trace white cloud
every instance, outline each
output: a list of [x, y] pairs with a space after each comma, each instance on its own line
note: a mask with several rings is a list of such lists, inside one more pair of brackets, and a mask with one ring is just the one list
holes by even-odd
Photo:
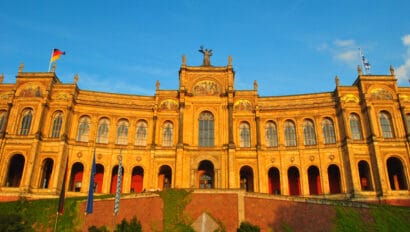
[[403, 81], [407, 81], [410, 77], [410, 34], [408, 34], [404, 36], [403, 35], [402, 40], [403, 44], [406, 46], [407, 52], [406, 52], [404, 64], [398, 67], [396, 71], [396, 75], [399, 80]]
[[334, 57], [338, 60], [348, 63], [350, 63], [356, 61], [357, 61], [358, 54], [357, 50], [349, 49], [350, 50], [336, 52], [334, 55]]
[[403, 44], [407, 46], [410, 46], [410, 34], [403, 36], [402, 41], [403, 39]]
[[352, 46], [356, 46], [355, 43], [355, 41], [351, 39], [349, 40], [335, 40], [334, 43], [337, 47], [346, 47], [351, 48]]
[[325, 43], [321, 44], [322, 45], [317, 46], [317, 50], [321, 52], [328, 52], [336, 62], [344, 64], [349, 66], [353, 68], [354, 67], [358, 64], [360, 63], [359, 51], [358, 50], [359, 46], [357, 45], [355, 40], [351, 39], [336, 39], [329, 44]]

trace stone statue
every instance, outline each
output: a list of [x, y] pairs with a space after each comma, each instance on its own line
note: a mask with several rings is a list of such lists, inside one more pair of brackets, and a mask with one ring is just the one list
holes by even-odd
[[395, 75], [395, 71], [393, 66], [391, 64], [390, 67], [390, 73], [393, 77]]
[[204, 54], [203, 63], [202, 65], [204, 66], [208, 66], [212, 65], [210, 63], [210, 56], [212, 56], [212, 49], [204, 49], [203, 46], [200, 46], [199, 52], [203, 53]]
[[76, 73], [74, 77], [74, 84], [77, 84], [79, 79], [79, 77], [77, 73]]
[[338, 76], [336, 74], [335, 78], [335, 82], [336, 86], [339, 86], [340, 85], [340, 81]]
[[182, 57], [182, 65], [185, 66], [186, 64], [186, 58], [185, 53]]
[[158, 79], [156, 82], [156, 90], [158, 91], [160, 88], [160, 83]]
[[258, 89], [258, 84], [256, 80], [254, 80], [254, 90], [257, 91]]
[[18, 71], [19, 73], [23, 72], [24, 66], [24, 65], [22, 62], [19, 66]]

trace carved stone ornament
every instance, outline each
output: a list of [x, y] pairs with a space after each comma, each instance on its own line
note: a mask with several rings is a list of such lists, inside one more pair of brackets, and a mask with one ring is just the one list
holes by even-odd
[[389, 91], [386, 90], [382, 88], [376, 88], [371, 91], [371, 99], [374, 100], [392, 100], [393, 98]]
[[175, 100], [169, 99], [167, 100], [165, 100], [161, 102], [160, 107], [159, 109], [162, 110], [177, 110], [178, 108], [178, 104]]
[[102, 154], [98, 154], [97, 157], [98, 160], [102, 159], [103, 155]]
[[136, 159], [137, 162], [140, 162], [142, 160], [141, 156], [137, 156]]
[[351, 102], [352, 103], [359, 103], [359, 98], [353, 94], [347, 94], [343, 96], [342, 95], [341, 100], [342, 102], [347, 103]]
[[406, 95], [400, 95], [400, 100], [404, 102], [410, 102], [410, 97]]
[[291, 157], [290, 160], [292, 163], [296, 160], [295, 159], [294, 157]]
[[78, 152], [77, 155], [78, 158], [80, 158], [84, 155], [80, 152]]
[[250, 101], [246, 100], [239, 100], [235, 102], [234, 106], [234, 110], [237, 111], [252, 111], [252, 105]]
[[39, 86], [31, 83], [30, 84], [20, 91], [20, 92], [19, 96], [26, 97], [41, 97], [41, 90]]
[[315, 157], [313, 155], [309, 157], [310, 161], [314, 161]]
[[336, 157], [332, 154], [330, 156], [329, 154], [329, 159], [332, 160]]
[[275, 158], [271, 158], [271, 163], [274, 163], [275, 162]]
[[193, 94], [197, 96], [218, 96], [220, 93], [220, 88], [217, 83], [213, 82], [215, 81], [206, 80], [205, 81], [201, 81], [195, 84], [195, 85], [193, 88]]

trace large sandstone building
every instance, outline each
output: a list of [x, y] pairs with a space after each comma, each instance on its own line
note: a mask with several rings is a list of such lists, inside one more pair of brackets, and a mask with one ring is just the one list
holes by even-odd
[[357, 80], [350, 86], [341, 86], [337, 77], [335, 90], [328, 92], [287, 96], [259, 96], [257, 82], [251, 90], [236, 90], [234, 86], [235, 74], [230, 56], [226, 66], [211, 66], [209, 59], [210, 54], [205, 54], [202, 66], [187, 66], [185, 56], [179, 71], [179, 88], [175, 90], [162, 90], [158, 81], [154, 97], [89, 91], [78, 89], [76, 76], [73, 83], [62, 83], [56, 75], [55, 68], [50, 72], [25, 72], [21, 66], [16, 77], [16, 83], [0, 83], [0, 196], [25, 193], [37, 195], [57, 195], [61, 190], [65, 172], [67, 169], [67, 192], [73, 195], [85, 195], [88, 190], [93, 154], [96, 158], [95, 193], [115, 193], [120, 155], [122, 159], [122, 193], [127, 193], [172, 188], [246, 189], [246, 191], [272, 194], [361, 199], [409, 199], [410, 155], [410, 87], [399, 87], [392, 67], [389, 75], [364, 75], [359, 67]]

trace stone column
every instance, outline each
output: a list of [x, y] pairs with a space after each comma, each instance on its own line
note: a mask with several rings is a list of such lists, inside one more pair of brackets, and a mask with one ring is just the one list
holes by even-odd
[[234, 148], [235, 144], [234, 146], [233, 131], [233, 103], [228, 103], [228, 125], [229, 143], [229, 148]]
[[12, 107], [12, 103], [8, 103], [8, 106], [7, 111], [4, 117], [4, 121], [2, 127], [1, 129], [0, 127], [0, 138], [4, 138], [5, 136], [8, 123], [9, 115], [10, 115], [10, 111]]
[[179, 117], [178, 134], [178, 146], [182, 147], [183, 145], [183, 127], [184, 111], [185, 103], [183, 102], [182, 101], [179, 105]]
[[258, 150], [261, 146], [261, 141], [260, 126], [260, 117], [258, 116], [255, 117], [256, 125], [256, 146]]
[[156, 145], [155, 140], [156, 142], [156, 133], [157, 121], [157, 117], [155, 114], [153, 117], [153, 128], [152, 135], [151, 148], [154, 149]]

